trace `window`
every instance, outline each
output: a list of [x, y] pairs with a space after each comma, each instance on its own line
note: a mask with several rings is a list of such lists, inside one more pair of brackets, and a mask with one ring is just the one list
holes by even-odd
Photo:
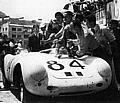
[[18, 38], [21, 38], [21, 35], [17, 35]]
[[30, 36], [28, 35], [24, 35], [24, 38], [28, 38]]
[[12, 31], [16, 31], [16, 27], [15, 29], [13, 26]]
[[4, 27], [3, 30], [4, 32]]
[[28, 29], [28, 32], [32, 32], [32, 29]]
[[16, 35], [14, 34], [12, 34], [12, 38], [16, 38]]
[[2, 33], [0, 33], [0, 37], [2, 37]]
[[5, 28], [5, 31], [7, 31], [7, 28]]
[[22, 28], [17, 28], [17, 31], [22, 31]]

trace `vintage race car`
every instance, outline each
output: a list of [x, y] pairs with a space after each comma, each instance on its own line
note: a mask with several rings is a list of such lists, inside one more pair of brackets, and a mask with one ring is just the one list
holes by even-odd
[[17, 87], [20, 88], [21, 86], [21, 82], [23, 82], [23, 98], [27, 98], [28, 94], [39, 96], [65, 96], [82, 95], [94, 93], [104, 90], [106, 90], [111, 85], [113, 76], [112, 70], [112, 66], [104, 60], [100, 58], [87, 55], [85, 55], [81, 57], [70, 58], [67, 54], [63, 54], [58, 58], [55, 53], [56, 49], [57, 48], [52, 48], [54, 49], [43, 50], [45, 51], [37, 52], [22, 53], [15, 55], [7, 54], [4, 59], [4, 67], [5, 75], [4, 84], [7, 85], [13, 84]]

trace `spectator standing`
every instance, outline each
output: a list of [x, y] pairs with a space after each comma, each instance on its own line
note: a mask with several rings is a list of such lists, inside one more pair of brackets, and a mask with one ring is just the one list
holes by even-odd
[[40, 50], [42, 50], [46, 49], [46, 45], [44, 43], [46, 31], [46, 25], [48, 24], [42, 23], [41, 22], [40, 29], [41, 29], [40, 34], [40, 48], [41, 46]]
[[3, 37], [4, 36], [0, 35], [0, 68], [2, 68], [2, 66], [4, 55], [3, 51], [4, 49], [3, 45], [4, 43]]
[[115, 42], [116, 43], [112, 44], [112, 50], [114, 63], [116, 76], [117, 81], [120, 85], [120, 29], [118, 28], [119, 22], [116, 20], [111, 20], [110, 24], [110, 28], [113, 32], [116, 38]]
[[28, 51], [35, 52], [39, 51], [40, 49], [40, 44], [39, 31], [39, 25], [33, 25], [33, 27], [32, 34], [29, 36], [28, 41]]

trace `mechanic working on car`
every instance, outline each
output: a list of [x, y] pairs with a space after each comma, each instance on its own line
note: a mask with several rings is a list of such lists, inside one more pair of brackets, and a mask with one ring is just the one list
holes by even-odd
[[112, 53], [111, 51], [111, 47], [114, 43], [115, 39], [116, 39], [113, 33], [112, 31], [111, 33], [111, 30], [107, 28], [101, 29], [99, 25], [97, 24], [96, 23], [96, 17], [95, 15], [91, 13], [92, 14], [89, 14], [86, 18], [86, 23], [88, 27], [89, 28], [90, 28], [93, 33], [94, 36], [97, 41], [98, 45], [97, 47], [96, 44], [92, 46], [92, 47], [96, 46], [95, 47], [93, 51], [93, 55], [99, 57], [100, 57], [106, 60], [107, 61], [111, 60]]
[[[116, 38], [114, 45], [112, 46], [112, 50], [114, 63], [116, 76], [117, 81], [120, 85], [120, 35], [119, 22], [118, 20], [111, 20], [110, 23], [109, 27], [113, 32]], [[116, 44], [115, 45], [115, 43], [116, 43]]]
[[[117, 45], [116, 45], [116, 39], [112, 31], [107, 27], [106, 28], [100, 28], [100, 26], [98, 24], [96, 24], [96, 16], [93, 14], [90, 15], [86, 18], [87, 26], [88, 26], [88, 28], [90, 28], [93, 33], [93, 34], [95, 37], [96, 40], [97, 40], [97, 43], [95, 45], [92, 45], [93, 48], [95, 46], [95, 48], [92, 50], [93, 51], [93, 56], [97, 56], [97, 57], [103, 58], [104, 60], [106, 60], [111, 66], [112, 67], [112, 72], [116, 74], [116, 71], [117, 71], [116, 68], [114, 68], [115, 67], [115, 63], [116, 61], [115, 62], [113, 58], [114, 58], [114, 55], [113, 54], [115, 54], [113, 53], [113, 48], [115, 48]], [[116, 78], [115, 78], [115, 82], [118, 82], [118, 80], [116, 80]], [[98, 46], [95, 46], [95, 45], [98, 44]], [[117, 77], [117, 76], [116, 76]]]

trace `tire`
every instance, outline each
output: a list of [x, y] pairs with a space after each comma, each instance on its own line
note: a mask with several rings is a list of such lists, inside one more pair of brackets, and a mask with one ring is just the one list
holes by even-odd
[[33, 94], [28, 91], [25, 87], [24, 85], [23, 90], [23, 99], [22, 103], [36, 103], [42, 100], [40, 100], [41, 97]]
[[19, 101], [22, 101], [22, 88], [23, 88], [21, 84], [23, 84], [22, 73], [21, 74], [21, 69], [17, 68], [14, 70], [13, 82], [13, 86], [14, 85], [12, 89], [11, 90], [11, 91], [16, 97]]
[[54, 102], [53, 101], [52, 97], [42, 96], [40, 96], [30, 93], [25, 87], [24, 85], [23, 90], [23, 99], [22, 103], [56, 103]]
[[111, 98], [114, 96], [118, 96], [120, 94], [118, 89], [116, 77], [114, 65], [113, 59], [111, 62], [112, 74], [112, 80], [110, 86], [109, 85], [107, 92], [108, 90], [108, 94], [110, 94]]
[[15, 75], [14, 77], [14, 82], [15, 80], [13, 88], [11, 88], [11, 91], [20, 102], [21, 100], [21, 91], [22, 87], [20, 85], [19, 79], [20, 80], [17, 76], [17, 79]]

